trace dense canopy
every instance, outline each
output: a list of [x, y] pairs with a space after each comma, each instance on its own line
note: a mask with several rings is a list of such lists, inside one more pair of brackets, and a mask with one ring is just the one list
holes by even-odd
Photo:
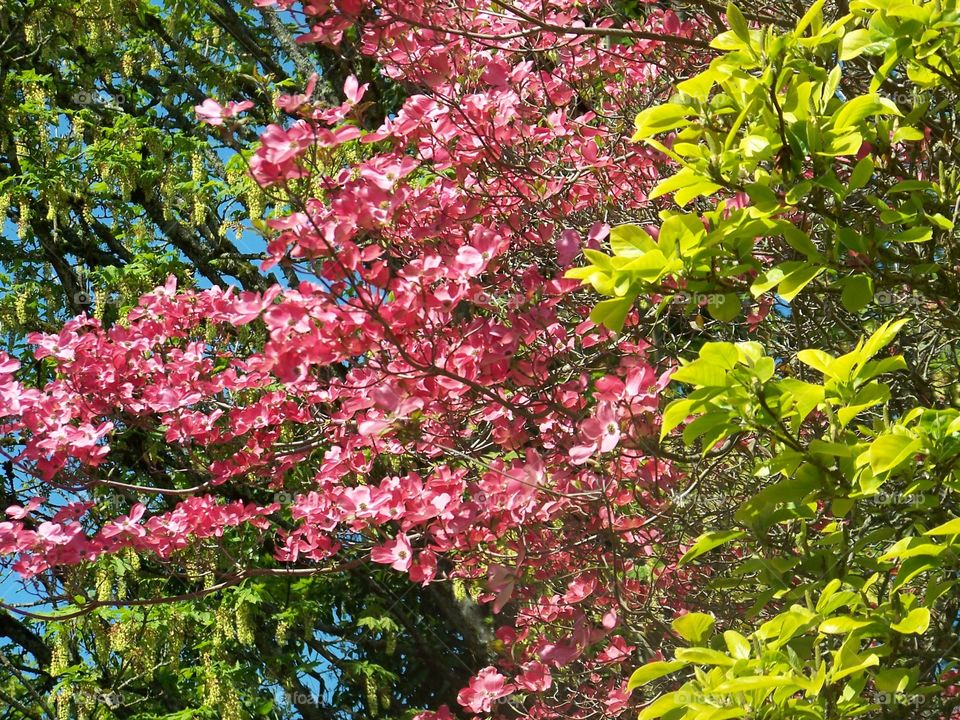
[[960, 6], [954, 0], [869, 0], [718, 7], [712, 3], [533, 0], [292, 0], [66, 3], [20, 0], [0, 9], [0, 192], [3, 208], [0, 387], [5, 518], [0, 519], [0, 718], [606, 719], [952, 718], [958, 716], [960, 477], [958, 183], [954, 129], [960, 93]]

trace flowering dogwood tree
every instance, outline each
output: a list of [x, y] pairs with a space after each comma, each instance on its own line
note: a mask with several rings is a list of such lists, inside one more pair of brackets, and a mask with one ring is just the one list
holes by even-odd
[[[368, 88], [351, 75], [343, 82], [340, 103], [315, 103], [312, 88], [276, 99], [285, 120], [267, 126], [244, 159], [269, 198], [266, 270], [282, 267], [291, 285], [258, 292], [179, 287], [174, 279], [144, 296], [120, 323], [73, 318], [58, 332], [29, 337], [52, 380], [25, 386], [18, 361], [0, 362], [0, 412], [8, 442], [3, 452], [37, 497], [8, 508], [0, 548], [23, 577], [73, 579], [109, 557], [132, 557], [152, 573], [186, 578], [180, 597], [142, 599], [145, 605], [242, 589], [262, 578], [345, 577], [390, 569], [416, 588], [452, 586], [461, 635], [473, 649], [469, 680], [440, 707], [367, 708], [426, 720], [471, 716], [606, 719], [637, 711], [649, 717], [832, 717], [868, 713], [856, 699], [868, 690], [942, 688], [913, 678], [900, 636], [923, 635], [933, 608], [951, 628], [950, 606], [870, 594], [885, 558], [941, 556], [950, 545], [917, 551], [911, 530], [899, 528], [904, 543], [867, 558], [855, 553], [884, 541], [870, 523], [842, 519], [921, 450], [954, 455], [933, 441], [956, 434], [952, 415], [925, 416], [922, 438], [913, 404], [874, 379], [908, 364], [895, 358], [875, 359], [903, 327], [869, 310], [880, 279], [915, 284], [949, 250], [952, 225], [940, 206], [923, 204], [933, 180], [882, 184], [884, 194], [909, 193], [896, 208], [875, 195], [850, 195], [888, 176], [902, 182], [916, 160], [900, 144], [926, 138], [912, 123], [881, 125], [905, 114], [879, 90], [898, 62], [920, 88], [949, 86], [947, 65], [905, 50], [915, 29], [954, 27], [948, 11], [886, 11], [866, 1], [823, 19], [821, 2], [793, 31], [775, 8], [720, 14], [708, 2], [697, 15], [648, 4], [642, 12], [595, 2], [279, 1], [279, 10], [302, 18], [302, 42], [338, 49], [347, 40], [409, 94], [397, 112], [368, 128], [361, 113]], [[246, 98], [209, 98], [196, 106], [198, 121], [232, 134], [245, 126]], [[58, 604], [57, 618], [91, 617], [126, 600], [79, 593]], [[116, 455], [138, 437], [164, 448], [165, 463], [147, 473]], [[925, 379], [930, 367], [954, 377], [944, 359], [949, 339], [937, 338], [920, 378], [925, 404], [945, 404]], [[891, 233], [895, 242], [922, 243], [937, 234], [947, 249], [881, 257]], [[890, 54], [880, 71], [867, 63], [842, 83], [832, 59]], [[232, 718], [255, 711], [212, 686], [205, 701]], [[812, 571], [839, 546], [851, 555], [848, 574]], [[801, 361], [825, 375], [822, 385], [785, 376], [798, 349]], [[858, 412], [887, 407], [886, 426], [847, 428]], [[67, 680], [53, 696], [59, 714], [83, 710]], [[819, 277], [827, 296], [786, 306]], [[952, 648], [922, 646], [924, 656], [950, 662]], [[845, 491], [811, 490], [820, 471]], [[740, 617], [750, 611], [769, 623], [750, 633]], [[860, 224], [844, 223], [841, 200], [850, 199]], [[879, 213], [889, 235], [868, 235]], [[801, 427], [815, 410], [826, 425]], [[631, 694], [655, 681], [665, 692]], [[581, 279], [608, 300], [579, 291]], [[674, 673], [694, 673], [680, 691]], [[949, 520], [929, 533], [950, 536]]]

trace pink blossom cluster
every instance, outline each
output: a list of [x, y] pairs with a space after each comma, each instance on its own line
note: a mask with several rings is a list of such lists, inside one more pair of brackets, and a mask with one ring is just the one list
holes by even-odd
[[[262, 185], [290, 193], [290, 213], [272, 217], [268, 262], [313, 272], [316, 280], [259, 294], [219, 290], [179, 291], [172, 281], [143, 298], [124, 323], [105, 328], [90, 318], [71, 319], [58, 334], [33, 336], [37, 358], [53, 364], [57, 378], [39, 389], [20, 385], [14, 360], [0, 359], [0, 421], [19, 444], [16, 466], [57, 488], [57, 496], [12, 507], [0, 527], [0, 553], [18, 555], [17, 569], [28, 576], [128, 547], [168, 559], [200, 539], [271, 539], [284, 567], [330, 571], [340, 563], [369, 559], [426, 584], [458, 578], [476, 588], [495, 617], [498, 654], [458, 695], [462, 711], [481, 716], [602, 718], [628, 713], [627, 671], [641, 662], [637, 628], [670, 612], [656, 598], [682, 598], [697, 581], [675, 563], [683, 548], [662, 546], [657, 519], [679, 477], [673, 465], [650, 455], [670, 369], [629, 333], [619, 338], [591, 323], [575, 283], [561, 278], [584, 245], [599, 246], [614, 221], [652, 212], [646, 194], [662, 161], [629, 141], [633, 116], [666, 89], [661, 62], [672, 46], [655, 38], [693, 38], [699, 28], [653, 6], [644, 20], [617, 27], [637, 37], [611, 49], [601, 2], [522, 2], [514, 6], [475, 0], [332, 0], [256, 0], [303, 14], [310, 26], [300, 41], [338, 45], [351, 27], [362, 51], [412, 92], [395, 115], [367, 132], [352, 118], [369, 88], [348, 77], [341, 106], [321, 108], [311, 102], [313, 86], [277, 101], [289, 120], [266, 128], [251, 161], [251, 174]], [[125, 476], [111, 449], [133, 431], [153, 432], [199, 470], [166, 479]], [[113, 485], [141, 498], [119, 517], [106, 516], [96, 500]], [[208, 101], [196, 108], [201, 121], [225, 125], [248, 105]], [[359, 161], [333, 170], [316, 159], [341, 145], [359, 149]], [[238, 327], [262, 329], [266, 341], [254, 352], [236, 353]], [[259, 500], [232, 500], [229, 490], [243, 485]], [[297, 195], [303, 177], [323, 192]], [[449, 707], [422, 716], [449, 719]]]

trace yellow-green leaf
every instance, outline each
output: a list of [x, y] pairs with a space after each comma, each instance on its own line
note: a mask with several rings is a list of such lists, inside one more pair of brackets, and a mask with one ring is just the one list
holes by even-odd
[[614, 255], [622, 257], [633, 258], [639, 257], [650, 251], [658, 249], [652, 237], [642, 228], [634, 224], [625, 224], [613, 228], [610, 233], [610, 244]]
[[657, 134], [689, 125], [690, 121], [685, 117], [692, 111], [688, 108], [675, 103], [669, 103], [648, 108], [636, 115], [635, 124], [636, 131], [632, 139], [634, 142], [646, 139]]
[[687, 666], [687, 662], [675, 660], [676, 661], [654, 661], [642, 666], [633, 672], [628, 681], [627, 691], [630, 692], [635, 689], [643, 686], [655, 680], [675, 672]]
[[710, 298], [707, 308], [711, 316], [717, 320], [723, 322], [731, 321], [738, 317], [741, 313], [742, 307], [742, 303], [738, 295], [731, 293], [720, 295], [715, 295]]
[[691, 612], [677, 618], [671, 623], [672, 628], [683, 638], [689, 642], [694, 643], [701, 643], [713, 627], [715, 621], [714, 617], [708, 614], [696, 612]]
[[736, 34], [736, 36], [745, 42], [749, 43], [750, 39], [749, 30], [746, 20], [740, 10], [730, 1], [726, 8], [726, 17], [731, 30]]
[[677, 659], [691, 663], [705, 665], [728, 666], [734, 665], [736, 661], [728, 655], [718, 651], [703, 647], [679, 648], [674, 653]]
[[896, 435], [891, 434], [878, 437], [870, 446], [869, 455], [870, 465], [874, 473], [886, 472], [898, 466], [904, 462], [920, 448], [921, 444], [919, 440], [905, 435]]
[[732, 630], [727, 630], [722, 634], [730, 654], [737, 659], [746, 659], [750, 657], [751, 653], [751, 646], [748, 640], [744, 636], [737, 632]]
[[870, 37], [870, 30], [866, 29], [857, 29], [844, 35], [841, 40], [839, 58], [843, 62], [854, 58], [860, 55], [871, 42]]
[[928, 629], [930, 622], [930, 612], [928, 608], [922, 607], [911, 610], [905, 618], [899, 622], [895, 623], [890, 626], [892, 630], [902, 634], [923, 634]]
[[932, 529], [923, 534], [931, 536], [960, 535], [960, 518], [955, 518]]
[[699, 537], [694, 544], [683, 556], [679, 561], [679, 565], [683, 565], [704, 554], [724, 544], [743, 536], [745, 532], [737, 530], [723, 530], [704, 533]]
[[796, 685], [796, 682], [789, 676], [780, 677], [774, 676], [756, 675], [758, 676], [746, 676], [724, 681], [713, 688], [714, 692], [719, 693], [731, 693], [750, 692], [756, 690], [766, 690], [791, 685]]
[[622, 328], [626, 317], [632, 307], [634, 298], [628, 297], [617, 298], [600, 302], [591, 313], [590, 320], [599, 325], [603, 325], [614, 332], [619, 332]]

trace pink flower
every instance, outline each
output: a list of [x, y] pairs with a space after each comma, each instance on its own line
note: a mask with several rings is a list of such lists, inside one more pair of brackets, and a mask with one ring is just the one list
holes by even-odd
[[143, 526], [139, 524], [140, 519], [142, 518], [146, 508], [142, 503], [136, 503], [131, 510], [129, 516], [121, 516], [111, 523], [104, 527], [101, 534], [106, 537], [110, 537], [126, 533], [138, 537], [142, 537], [146, 535], [146, 531]]
[[488, 571], [487, 587], [496, 594], [492, 609], [494, 614], [499, 613], [502, 609], [509, 601], [515, 589], [516, 577], [516, 571], [512, 569], [499, 565], [492, 565]]
[[427, 711], [414, 716], [413, 720], [455, 720], [447, 705], [442, 705], [435, 711]]
[[581, 239], [579, 234], [574, 230], [565, 230], [559, 236], [556, 242], [557, 256], [557, 261], [560, 266], [568, 266], [577, 256], [581, 249]]
[[467, 245], [460, 248], [454, 261], [455, 266], [466, 275], [471, 276], [479, 275], [487, 263], [482, 253], [472, 246]]
[[345, 97], [350, 104], [356, 104], [361, 100], [369, 84], [359, 85], [358, 80], [354, 75], [350, 75], [345, 80], [343, 89]]
[[45, 498], [39, 497], [34, 497], [29, 500], [26, 506], [22, 507], [17, 505], [12, 505], [6, 509], [6, 514], [14, 520], [20, 520], [24, 518], [45, 502]]
[[618, 445], [621, 433], [618, 420], [614, 406], [609, 403], [602, 403], [598, 408], [595, 415], [582, 423], [580, 428], [581, 436], [586, 442], [575, 447], [570, 450], [571, 461], [577, 465], [585, 463], [596, 452], [606, 453], [611, 451]]
[[437, 570], [437, 562], [435, 553], [428, 550], [419, 554], [416, 562], [410, 567], [410, 578], [412, 582], [418, 582], [424, 585], [431, 583], [436, 576]]
[[552, 677], [548, 667], [537, 661], [532, 661], [522, 665], [523, 673], [517, 677], [517, 684], [519, 688], [535, 692], [540, 692], [548, 690], [552, 684]]
[[60, 523], [42, 522], [37, 529], [37, 535], [41, 538], [52, 544], [61, 545], [68, 543], [72, 536], [66, 532]]
[[405, 534], [400, 534], [395, 539], [371, 550], [371, 559], [375, 562], [389, 565], [394, 569], [403, 572], [407, 572], [411, 566], [413, 553], [409, 540]]
[[244, 111], [254, 106], [253, 101], [229, 102], [223, 107], [215, 100], [209, 98], [193, 108], [201, 122], [215, 126], [223, 125], [225, 119], [235, 116]]
[[312, 128], [304, 122], [298, 122], [288, 129], [275, 124], [268, 125], [261, 137], [262, 146], [258, 152], [269, 163], [279, 165], [298, 156], [315, 140], [315, 134]]
[[616, 716], [628, 705], [630, 697], [630, 692], [626, 690], [625, 682], [621, 687], [611, 690], [608, 694], [607, 698], [602, 702], [606, 707], [607, 713], [612, 716]]
[[493, 702], [514, 692], [516, 687], [506, 682], [506, 678], [491, 666], [483, 669], [470, 681], [469, 686], [459, 691], [457, 699], [461, 706], [474, 713], [483, 713], [490, 712]]
[[283, 94], [278, 97], [276, 101], [276, 105], [287, 112], [292, 114], [312, 97], [318, 78], [317, 73], [313, 73], [310, 78], [302, 94], [295, 94], [291, 95]]

